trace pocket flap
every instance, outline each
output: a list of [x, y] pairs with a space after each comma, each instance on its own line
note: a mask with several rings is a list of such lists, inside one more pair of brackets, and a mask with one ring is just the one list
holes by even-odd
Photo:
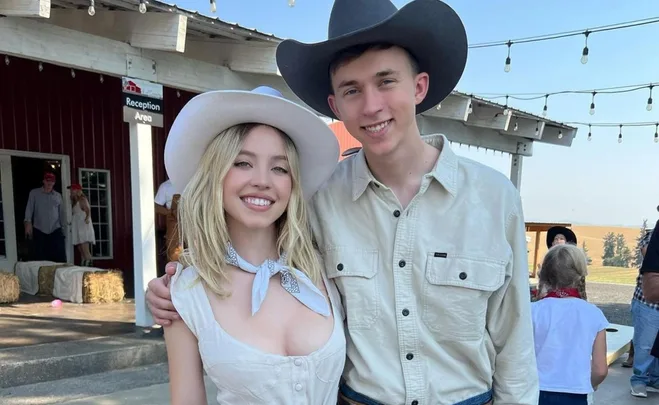
[[335, 247], [326, 250], [323, 255], [326, 270], [327, 274], [330, 279], [338, 277], [351, 276], [363, 277], [369, 279], [375, 276], [377, 272], [378, 255], [378, 251], [374, 249], [372, 250]]
[[435, 257], [433, 253], [429, 253], [427, 258], [426, 271], [426, 279], [430, 284], [437, 285], [455, 286], [485, 291], [494, 291], [503, 285], [505, 276], [506, 262], [499, 260], [487, 258], [476, 258], [450, 254], [445, 257]]

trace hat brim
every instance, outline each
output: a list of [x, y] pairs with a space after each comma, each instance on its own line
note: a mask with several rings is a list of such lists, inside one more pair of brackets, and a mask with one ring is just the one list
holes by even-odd
[[436, 0], [414, 0], [401, 8], [398, 12], [380, 23], [334, 39], [312, 44], [306, 44], [290, 39], [284, 41], [279, 44], [276, 53], [276, 57], [279, 70], [286, 83], [299, 98], [316, 111], [329, 117], [337, 118], [328, 105], [327, 98], [332, 90], [329, 69], [329, 65], [337, 53], [351, 46], [374, 43], [387, 43], [399, 46], [405, 49], [415, 57], [421, 71], [429, 74], [429, 88], [425, 99], [416, 106], [416, 114], [425, 112], [445, 99], [455, 88], [463, 74], [466, 65], [468, 50], [467, 36], [462, 21], [453, 9], [444, 3]]
[[561, 226], [556, 226], [551, 228], [547, 231], [547, 235], [546, 242], [548, 248], [551, 248], [554, 239], [556, 235], [561, 234], [565, 236], [566, 242], [570, 243], [577, 244], [577, 238], [575, 233], [571, 229]]
[[315, 114], [302, 106], [280, 97], [244, 91], [214, 91], [201, 94], [190, 100], [179, 113], [171, 127], [165, 146], [164, 164], [175, 193], [181, 194], [198, 168], [199, 163], [209, 144], [223, 131], [238, 124], [251, 123], [259, 123], [271, 126], [284, 132], [294, 143], [298, 153], [300, 164], [301, 188], [305, 199], [309, 199], [333, 173], [339, 158], [339, 144], [332, 130]]

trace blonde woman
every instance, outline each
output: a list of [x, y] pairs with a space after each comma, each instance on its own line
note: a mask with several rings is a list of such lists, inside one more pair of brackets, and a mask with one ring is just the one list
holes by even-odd
[[306, 202], [331, 174], [338, 160], [338, 142], [327, 125], [311, 112], [285, 99], [274, 89], [261, 87], [251, 91], [214, 91], [197, 96], [185, 106], [172, 126], [165, 149], [165, 165], [176, 192], [181, 192], [179, 204], [179, 225], [184, 249], [179, 259], [180, 264], [170, 283], [173, 304], [182, 319], [165, 328], [169, 367], [172, 404], [206, 405], [203, 370], [216, 386], [218, 404], [294, 404], [335, 405], [346, 352], [340, 298], [335, 287], [323, 274], [319, 257], [314, 250], [307, 218]]
[[557, 244], [549, 249], [543, 261], [539, 278], [540, 300], [532, 304], [532, 313], [534, 332], [534, 340], [540, 387], [539, 405], [588, 405], [588, 397], [604, 380], [608, 374], [606, 332], [609, 323], [600, 309], [594, 305], [582, 299], [577, 288], [578, 283], [587, 273], [586, 256], [580, 248], [572, 244]]
[[72, 222], [71, 226], [72, 238], [72, 243], [78, 249], [81, 259], [81, 266], [92, 266], [92, 256], [90, 246], [95, 244], [95, 232], [93, 227], [89, 202], [83, 192], [80, 184], [75, 183], [70, 186], [70, 195], [72, 206]]

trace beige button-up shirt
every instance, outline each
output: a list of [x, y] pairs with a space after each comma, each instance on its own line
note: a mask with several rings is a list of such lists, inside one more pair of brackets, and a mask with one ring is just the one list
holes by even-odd
[[419, 192], [404, 209], [392, 191], [373, 177], [366, 163], [363, 151], [341, 162], [330, 180], [313, 198], [311, 220], [318, 247], [323, 254], [327, 275], [336, 282], [347, 316], [347, 361], [343, 377], [350, 388], [384, 404], [452, 405], [492, 392], [495, 405], [537, 405], [539, 392], [530, 309], [530, 297], [525, 226], [519, 192], [504, 175], [477, 162], [455, 155], [443, 134], [424, 138], [441, 151], [434, 170], [424, 176]]

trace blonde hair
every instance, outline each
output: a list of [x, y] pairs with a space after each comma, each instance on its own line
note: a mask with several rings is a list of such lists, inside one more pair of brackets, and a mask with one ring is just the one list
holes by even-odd
[[539, 276], [539, 290], [543, 291], [547, 291], [564, 288], [576, 287], [580, 280], [587, 275], [587, 260], [585, 254], [582, 249], [573, 244], [558, 244], [549, 249], [543, 260]]
[[[225, 178], [241, 150], [246, 138], [253, 129], [264, 124], [250, 123], [234, 126], [220, 133], [208, 146], [201, 159], [198, 168], [181, 195], [178, 207], [178, 220], [180, 240], [184, 248], [178, 260], [185, 266], [194, 266], [203, 282], [215, 293], [223, 299], [231, 294], [226, 287], [230, 282], [225, 257], [230, 240], [223, 203], [223, 187]], [[284, 140], [292, 183], [291, 196], [285, 211], [276, 223], [278, 231], [277, 248], [280, 254], [286, 253], [287, 265], [298, 269], [306, 274], [315, 283], [319, 282], [321, 275], [321, 265], [312, 244], [312, 240], [306, 207], [301, 187], [299, 158], [294, 144], [286, 134], [275, 128]]]

